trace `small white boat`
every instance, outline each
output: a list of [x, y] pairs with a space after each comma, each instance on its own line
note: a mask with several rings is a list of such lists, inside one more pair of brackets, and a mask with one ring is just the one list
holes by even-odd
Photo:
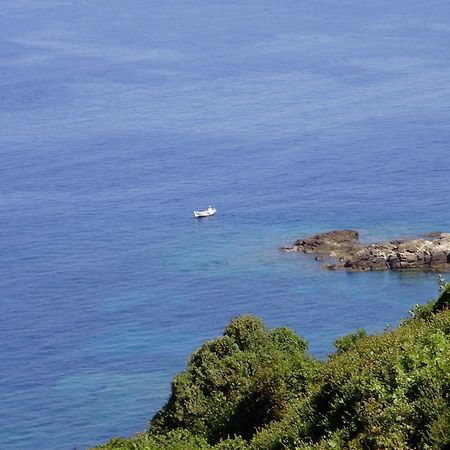
[[194, 216], [197, 218], [208, 217], [213, 215], [216, 213], [216, 209], [211, 206], [207, 206], [209, 207], [206, 210], [202, 211], [194, 211]]

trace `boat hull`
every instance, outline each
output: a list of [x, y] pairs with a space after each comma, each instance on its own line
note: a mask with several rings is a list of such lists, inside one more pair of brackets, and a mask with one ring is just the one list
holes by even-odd
[[216, 210], [214, 209], [209, 209], [211, 210], [201, 211], [194, 211], [194, 215], [196, 218], [200, 218], [213, 216], [216, 212]]

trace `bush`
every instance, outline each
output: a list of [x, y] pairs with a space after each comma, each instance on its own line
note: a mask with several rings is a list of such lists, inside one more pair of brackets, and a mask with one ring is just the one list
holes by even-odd
[[450, 328], [450, 311], [442, 311], [429, 321], [416, 319], [407, 321], [396, 330], [383, 333], [379, 336], [367, 338], [358, 342], [356, 347], [333, 358], [323, 369], [316, 393], [311, 396], [311, 404], [315, 423], [310, 436], [316, 441], [322, 441], [337, 432], [347, 447], [355, 444], [357, 448], [389, 449], [408, 448], [442, 448], [450, 443], [450, 424], [448, 420], [450, 409], [450, 338], [448, 332]]
[[172, 393], [168, 403], [151, 421], [154, 432], [163, 432], [176, 428], [184, 428], [205, 437], [211, 443], [215, 443], [224, 438], [237, 435], [249, 440], [258, 429], [282, 417], [292, 399], [305, 394], [317, 371], [319, 364], [310, 359], [305, 353], [307, 343], [287, 328], [281, 328], [271, 331], [267, 330], [260, 319], [249, 315], [236, 318], [226, 327], [223, 337], [206, 343], [194, 354], [189, 362], [187, 370], [176, 377], [172, 384]]
[[188, 430], [172, 430], [163, 435], [156, 435], [148, 433], [143, 433], [131, 439], [116, 438], [109, 441], [106, 445], [97, 447], [98, 449], [119, 450], [210, 450], [243, 450], [247, 447], [243, 440], [238, 438], [225, 440], [220, 442], [214, 447], [210, 446], [202, 437], [192, 435]]
[[336, 352], [326, 364], [313, 360], [306, 353], [307, 343], [286, 327], [268, 330], [259, 318], [247, 315], [236, 318], [227, 326], [222, 337], [206, 343], [192, 355], [186, 370], [173, 379], [170, 401], [153, 417], [151, 430], [132, 439], [114, 439], [101, 448], [122, 450], [129, 449], [215, 450], [352, 449], [450, 449], [450, 284], [443, 282], [437, 300], [414, 309], [409, 317], [396, 330], [390, 329], [378, 335], [368, 336], [362, 329], [336, 340]]
[[359, 329], [355, 332], [347, 335], [337, 339], [335, 343], [335, 346], [337, 350], [337, 354], [340, 354], [355, 348], [359, 341], [367, 337], [367, 333], [362, 329]]

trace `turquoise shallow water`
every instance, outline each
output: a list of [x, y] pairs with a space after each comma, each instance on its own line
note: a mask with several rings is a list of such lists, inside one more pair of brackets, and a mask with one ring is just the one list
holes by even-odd
[[[394, 238], [450, 228], [448, 164], [450, 102], [449, 7], [443, 0], [420, 5], [404, 0], [367, 5], [354, 1], [210, 2], [108, 1], [86, 2], [17, 0], [0, 6], [0, 252], [1, 317], [0, 436], [5, 449], [84, 448], [117, 435], [128, 435], [145, 428], [153, 413], [165, 403], [173, 375], [184, 368], [190, 353], [205, 340], [218, 336], [232, 317], [247, 312], [260, 315], [269, 326], [288, 325], [308, 340], [311, 353], [325, 359], [336, 338], [359, 327], [375, 332], [398, 323], [415, 303], [425, 301], [438, 294], [434, 273], [362, 273], [326, 272], [311, 257], [278, 252], [278, 248], [303, 236], [341, 227], [359, 229], [363, 240]], [[194, 220], [191, 212], [212, 202], [219, 210], [214, 219]]]

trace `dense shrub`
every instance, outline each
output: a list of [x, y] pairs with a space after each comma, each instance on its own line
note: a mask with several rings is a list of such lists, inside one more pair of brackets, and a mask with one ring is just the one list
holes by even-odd
[[367, 333], [363, 329], [359, 329], [355, 332], [347, 335], [337, 339], [335, 343], [336, 351], [337, 354], [340, 354], [355, 348], [360, 340], [367, 337]]
[[356, 448], [390, 449], [413, 448], [442, 448], [450, 443], [450, 423], [447, 418], [450, 411], [450, 340], [448, 331], [450, 324], [450, 311], [445, 311], [436, 316], [434, 321], [408, 320], [395, 331], [386, 332], [379, 336], [366, 338], [359, 342], [356, 348], [331, 359], [322, 372], [318, 385], [319, 389], [311, 396], [314, 425], [311, 435], [317, 442], [335, 434], [349, 446]]
[[413, 310], [410, 317], [395, 330], [389, 329], [379, 335], [368, 335], [361, 329], [336, 341], [337, 352], [325, 364], [312, 360], [306, 354], [306, 342], [287, 328], [267, 330], [260, 319], [252, 316], [235, 318], [225, 330], [223, 337], [206, 343], [193, 354], [186, 370], [173, 380], [171, 396], [167, 404], [153, 419], [151, 430], [133, 439], [114, 440], [102, 448], [117, 449], [229, 450], [334, 449], [450, 449], [450, 284], [442, 283], [438, 299]]
[[280, 328], [270, 331], [266, 329], [259, 318], [247, 315], [236, 318], [225, 329], [223, 337], [206, 343], [191, 357], [187, 370], [176, 377], [172, 384], [172, 394], [168, 403], [152, 420], [152, 427], [155, 432], [164, 432], [171, 429], [184, 428], [206, 437], [209, 442], [214, 443], [229, 436], [237, 435], [249, 440], [258, 429], [271, 422], [282, 418], [290, 403], [296, 398], [306, 393], [318, 370], [319, 363], [313, 361], [305, 353], [307, 343], [287, 328]]
[[199, 436], [195, 436], [186, 430], [172, 430], [163, 435], [154, 434], [146, 432], [129, 439], [120, 438], [112, 439], [106, 446], [97, 448], [121, 450], [210, 450], [243, 450], [247, 448], [246, 442], [239, 438], [227, 439], [220, 442], [213, 447], [207, 443], [205, 439]]

